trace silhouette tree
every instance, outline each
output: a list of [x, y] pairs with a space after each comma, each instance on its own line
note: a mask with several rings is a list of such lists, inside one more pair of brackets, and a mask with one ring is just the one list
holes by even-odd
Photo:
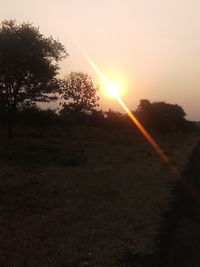
[[176, 104], [171, 104], [163, 102], [156, 102], [152, 104], [154, 112], [154, 117], [155, 121], [157, 124], [157, 128], [158, 128], [164, 133], [166, 133], [168, 131], [183, 131], [185, 126], [185, 122], [186, 122], [185, 118], [184, 118], [186, 114], [185, 113], [182, 107]]
[[75, 114], [79, 115], [82, 113], [91, 114], [92, 111], [98, 106], [98, 102], [99, 98], [96, 94], [97, 92], [97, 88], [95, 87], [91, 77], [86, 73], [80, 72], [71, 72], [67, 78], [63, 81], [63, 86], [61, 92], [61, 96], [64, 101], [65, 101], [62, 105], [63, 109], [61, 110], [61, 114]]
[[142, 112], [149, 112], [149, 109], [151, 109], [151, 102], [149, 100], [145, 99], [141, 99], [138, 106], [137, 111]]
[[46, 38], [40, 33], [38, 28], [29, 23], [17, 24], [14, 20], [2, 21], [0, 29], [0, 106], [6, 110], [8, 114], [8, 132], [11, 137], [13, 133], [13, 123], [15, 119], [17, 110], [21, 105], [33, 103], [40, 101], [44, 102], [54, 100], [56, 99], [55, 95], [50, 94], [58, 90], [58, 80], [55, 78], [58, 73], [59, 68], [58, 63], [59, 61], [67, 56], [64, 46], [60, 42], [55, 40], [51, 37]]
[[145, 126], [146, 127], [158, 130], [162, 132], [164, 134], [169, 131], [183, 131], [187, 123], [185, 116], [186, 115], [182, 107], [176, 104], [171, 104], [163, 102], [155, 102], [151, 103], [150, 101], [146, 100], [140, 100], [140, 103], [138, 107], [134, 113], [138, 118]]
[[145, 99], [141, 99], [137, 108], [135, 112], [134, 110], [134, 113], [139, 120], [146, 126], [144, 127], [152, 127], [154, 123], [152, 103], [149, 100]]

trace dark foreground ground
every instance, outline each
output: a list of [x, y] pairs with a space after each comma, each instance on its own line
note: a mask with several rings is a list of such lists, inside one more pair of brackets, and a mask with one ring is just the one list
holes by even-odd
[[178, 183], [175, 191], [174, 212], [174, 226], [172, 227], [171, 236], [170, 242], [168, 244], [168, 251], [166, 254], [166, 267], [200, 267], [200, 142], [195, 148], [191, 156], [185, 172], [185, 180]]
[[[0, 144], [0, 266], [17, 266], [44, 267], [48, 266], [69, 267], [94, 266], [98, 267], [131, 266], [163, 266], [160, 262], [163, 246], [167, 248], [167, 260], [175, 259], [174, 252], [182, 241], [171, 241], [180, 238], [181, 234], [174, 235], [165, 243], [166, 215], [173, 209], [174, 197], [174, 189], [177, 183], [172, 174], [168, 171], [147, 142], [139, 135], [130, 129], [74, 128], [68, 132], [63, 129], [41, 129], [36, 131], [28, 130], [19, 132], [16, 138], [8, 141], [2, 134]], [[182, 170], [185, 166], [188, 158], [199, 137], [193, 133], [183, 135], [156, 136], [157, 140], [161, 143], [164, 149]], [[175, 261], [168, 266], [177, 266]], [[200, 266], [200, 265], [179, 265], [183, 266]], [[194, 225], [190, 225], [188, 229], [193, 229]], [[178, 227], [176, 233], [183, 228]], [[169, 245], [173, 243], [172, 251]], [[187, 201], [180, 205], [187, 205]], [[185, 221], [180, 224], [184, 226]], [[192, 220], [193, 224], [198, 222]]]

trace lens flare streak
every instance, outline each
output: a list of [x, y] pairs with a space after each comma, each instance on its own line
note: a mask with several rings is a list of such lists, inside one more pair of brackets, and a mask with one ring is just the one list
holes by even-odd
[[[159, 145], [154, 139], [147, 131], [139, 121], [129, 109], [120, 97], [119, 95], [115, 94], [113, 94], [113, 96], [121, 106], [127, 114], [132, 121], [151, 145], [153, 148], [157, 153], [161, 159], [171, 171], [177, 179], [180, 179], [181, 175], [179, 170], [169, 157], [168, 157]], [[111, 88], [112, 86], [110, 83], [102, 73], [100, 70], [90, 57], [86, 54], [85, 55], [86, 59], [104, 84], [107, 89]]]

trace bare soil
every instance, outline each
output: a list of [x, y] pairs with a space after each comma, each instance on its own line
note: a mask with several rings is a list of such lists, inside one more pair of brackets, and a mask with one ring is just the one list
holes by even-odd
[[[0, 142], [0, 266], [10, 266], [19, 267], [23, 266], [38, 267], [54, 266], [63, 267], [72, 267], [93, 266], [97, 267], [126, 266], [144, 266], [144, 258], [146, 266], [150, 265], [151, 259], [159, 250], [159, 236], [165, 213], [171, 209], [174, 200], [173, 189], [177, 182], [171, 173], [160, 160], [146, 140], [139, 134], [129, 129], [80, 128], [74, 127], [68, 132], [63, 129], [46, 129], [22, 132], [13, 140], [7, 140], [2, 134]], [[194, 134], [155, 136], [157, 140], [172, 159], [176, 162], [180, 169], [183, 169], [193, 148], [197, 144], [198, 136]]]

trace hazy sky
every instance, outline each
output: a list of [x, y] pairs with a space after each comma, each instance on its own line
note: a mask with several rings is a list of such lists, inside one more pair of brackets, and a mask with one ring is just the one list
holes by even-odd
[[[62, 65], [61, 75], [68, 74], [71, 70], [75, 71], [79, 70], [87, 72], [93, 76], [97, 83], [97, 77], [85, 59], [80, 49], [86, 50], [98, 66], [103, 70], [111, 69], [121, 73], [127, 78], [127, 92], [123, 99], [130, 108], [134, 109], [142, 97], [154, 101], [166, 101], [172, 103], [177, 103], [183, 106], [190, 119], [200, 119], [200, 110], [199, 106], [200, 98], [200, 14], [200, 0], [56, 0], [0, 0], [0, 20], [9, 19], [15, 19], [20, 22], [27, 21], [33, 22], [35, 26], [39, 26], [41, 32], [59, 39], [66, 47], [70, 57]], [[101, 102], [104, 108], [111, 107], [115, 109], [119, 108], [115, 102], [102, 97]]]

